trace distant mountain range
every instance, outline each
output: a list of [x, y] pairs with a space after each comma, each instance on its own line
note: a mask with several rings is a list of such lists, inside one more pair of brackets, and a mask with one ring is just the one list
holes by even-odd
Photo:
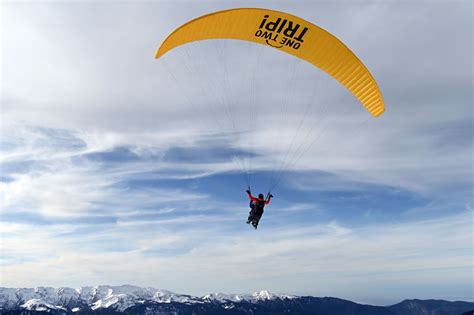
[[453, 302], [441, 300], [406, 300], [400, 303], [387, 307], [358, 304], [350, 301], [329, 297], [296, 296], [292, 295], [276, 294], [264, 290], [251, 294], [230, 294], [218, 293], [197, 297], [189, 295], [178, 294], [165, 290], [124, 285], [125, 286], [104, 286], [73, 288], [52, 288], [48, 287], [28, 288], [0, 288], [0, 314], [10, 315], [19, 314], [25, 315], [34, 314], [72, 314], [169, 315], [194, 315], [215, 314], [244, 315], [248, 314], [257, 315], [289, 314], [354, 315], [474, 315], [474, 303], [461, 301]]

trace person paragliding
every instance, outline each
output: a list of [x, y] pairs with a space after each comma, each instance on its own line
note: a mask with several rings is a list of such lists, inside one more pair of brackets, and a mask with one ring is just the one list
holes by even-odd
[[[377, 83], [371, 73], [358, 57], [341, 41], [329, 32], [310, 22], [288, 13], [259, 8], [236, 8], [210, 13], [196, 18], [180, 26], [167, 36], [156, 52], [155, 58], [160, 59], [169, 52], [181, 46], [208, 40], [241, 40], [261, 45], [281, 51], [310, 64], [332, 77], [349, 91], [372, 116], [379, 117], [384, 113], [385, 107], [382, 95]], [[277, 159], [281, 166], [274, 168], [268, 190], [274, 190], [285, 172], [296, 166], [298, 161], [313, 145], [322, 133], [319, 129], [314, 139], [309, 138], [315, 131], [312, 125], [307, 132], [303, 132], [303, 141], [298, 145], [292, 141], [298, 138], [300, 128], [295, 128], [296, 134], [283, 138], [294, 139], [288, 142], [283, 141], [287, 148], [281, 148], [281, 152], [287, 152], [283, 160]], [[231, 125], [236, 143], [241, 144], [247, 141], [246, 135], [251, 133], [244, 130], [239, 130], [234, 107], [241, 103], [232, 101], [232, 94], [228, 76], [223, 49], [219, 53], [222, 77], [215, 80], [222, 82], [222, 109], [230, 121], [222, 126]], [[247, 223], [251, 223], [256, 229], [263, 214], [265, 205], [268, 205], [272, 196], [269, 191], [266, 199], [261, 193], [257, 199], [250, 193], [250, 186], [247, 191], [251, 209]], [[282, 103], [288, 123], [294, 119], [299, 120], [299, 127], [303, 124], [307, 113], [309, 113], [313, 102], [309, 102], [306, 110], [296, 116], [289, 113], [291, 95], [296, 96], [292, 88], [298, 84], [288, 84], [287, 97]], [[194, 69], [200, 84], [207, 81], [194, 66], [184, 66], [184, 63], [178, 62], [185, 69]], [[242, 170], [250, 174], [251, 161], [245, 161], [246, 157], [244, 154], [241, 158]], [[194, 56], [186, 51], [185, 61], [191, 65], [201, 58]], [[261, 89], [256, 89], [253, 81], [249, 83], [252, 93], [278, 87], [269, 85]], [[222, 127], [221, 134], [227, 134], [229, 130]], [[173, 69], [168, 69], [172, 77], [176, 80]], [[280, 137], [284, 131], [279, 130], [276, 139]], [[213, 119], [218, 122], [221, 113]], [[321, 113], [321, 117], [333, 116]], [[218, 107], [211, 106], [213, 113]], [[253, 94], [252, 99], [256, 101], [257, 97]], [[298, 78], [294, 70], [293, 77]], [[249, 176], [246, 185], [250, 185]], [[202, 84], [201, 90], [206, 90]], [[344, 115], [338, 113], [337, 117]]]
[[266, 198], [264, 198], [264, 195], [260, 193], [257, 198], [253, 196], [252, 195], [249, 187], [246, 191], [250, 200], [250, 204], [249, 205], [251, 209], [248, 219], [246, 223], [249, 224], [251, 223], [254, 228], [257, 229], [260, 220], [262, 216], [264, 211], [264, 207], [270, 203], [271, 198], [274, 196], [270, 193], [268, 193]]

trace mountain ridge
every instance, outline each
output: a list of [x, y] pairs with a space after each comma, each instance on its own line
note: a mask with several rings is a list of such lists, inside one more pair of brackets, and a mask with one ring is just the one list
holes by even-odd
[[331, 297], [298, 296], [294, 295], [272, 293], [266, 290], [262, 290], [251, 294], [238, 294], [212, 293], [200, 297], [149, 287], [141, 287], [130, 285], [115, 286], [101, 285], [75, 288], [63, 287], [10, 288], [0, 287], [0, 314], [10, 315], [21, 314], [40, 314], [44, 313], [55, 314], [144, 314], [151, 315], [158, 314], [162, 315], [169, 314], [269, 314], [312, 314], [337, 315], [341, 314], [364, 315], [459, 315], [474, 310], [474, 303], [461, 301], [452, 302], [441, 300], [405, 300], [390, 306], [374, 306]]

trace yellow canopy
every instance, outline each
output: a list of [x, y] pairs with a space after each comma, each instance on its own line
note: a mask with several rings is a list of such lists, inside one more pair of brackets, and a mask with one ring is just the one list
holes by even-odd
[[384, 104], [382, 96], [376, 82], [364, 64], [342, 42], [325, 30], [301, 18], [282, 12], [272, 10], [252, 8], [235, 9], [220, 11], [205, 15], [190, 21], [178, 28], [167, 37], [155, 54], [157, 59], [175, 47], [195, 41], [210, 39], [236, 39], [255, 42], [275, 48], [307, 61], [326, 72], [337, 80], [349, 90], [367, 109], [374, 116], [380, 116], [384, 111]]

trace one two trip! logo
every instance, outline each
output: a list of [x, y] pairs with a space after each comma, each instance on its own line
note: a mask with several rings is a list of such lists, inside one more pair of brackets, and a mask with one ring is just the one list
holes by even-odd
[[292, 48], [298, 50], [304, 42], [303, 37], [307, 33], [308, 29], [307, 27], [302, 28], [301, 25], [290, 20], [279, 18], [273, 21], [269, 20], [270, 15], [265, 15], [259, 26], [259, 28], [254, 35], [257, 37], [264, 38], [267, 44], [273, 47], [277, 48], [281, 48], [287, 46]]

